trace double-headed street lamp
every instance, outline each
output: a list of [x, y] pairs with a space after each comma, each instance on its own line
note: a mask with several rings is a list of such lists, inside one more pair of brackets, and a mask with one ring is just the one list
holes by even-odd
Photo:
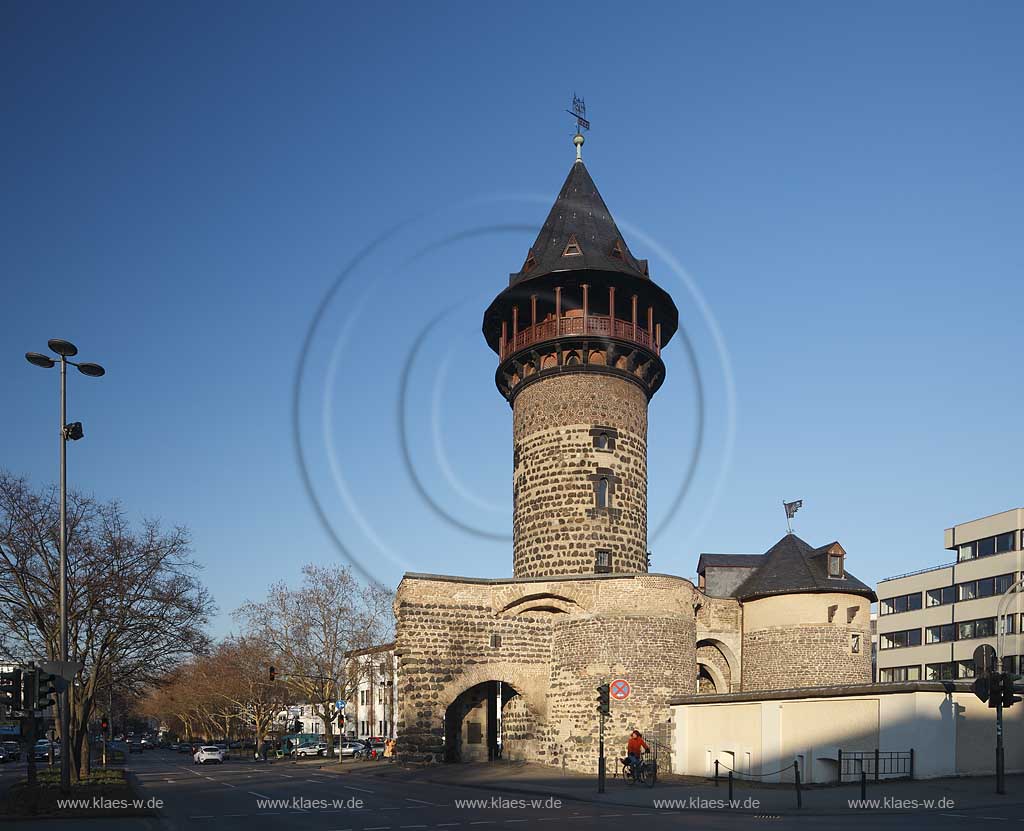
[[[97, 363], [77, 363], [68, 359], [77, 355], [78, 349], [68, 341], [60, 339], [52, 339], [48, 341], [49, 348], [59, 356], [56, 360], [47, 355], [31, 352], [26, 353], [27, 360], [34, 365], [43, 368], [52, 368], [59, 359], [60, 366], [60, 471], [59, 588], [60, 648], [61, 675], [68, 681], [68, 634], [66, 524], [67, 487], [66, 482], [66, 445], [68, 441], [81, 439], [84, 434], [81, 422], [66, 423], [66, 369], [68, 364], [75, 365], [82, 374], [92, 377], [102, 377], [105, 373], [104, 368]], [[69, 691], [72, 684], [68, 683], [59, 695], [59, 711], [61, 731], [61, 787], [65, 792], [70, 788]]]

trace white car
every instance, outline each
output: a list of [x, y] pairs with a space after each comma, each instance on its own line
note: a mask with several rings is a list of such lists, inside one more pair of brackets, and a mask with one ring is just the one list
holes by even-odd
[[320, 742], [301, 745], [292, 752], [295, 757], [322, 756], [326, 754], [327, 748], [326, 743]]
[[222, 764], [224, 760], [222, 750], [218, 747], [211, 744], [206, 746], [200, 746], [198, 750], [193, 756], [194, 764], [205, 764], [207, 763]]

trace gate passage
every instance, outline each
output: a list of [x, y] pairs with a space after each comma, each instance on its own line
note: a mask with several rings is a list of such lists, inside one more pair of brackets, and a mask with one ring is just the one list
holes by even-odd
[[609, 693], [612, 698], [619, 701], [624, 701], [630, 696], [631, 688], [629, 682], [624, 679], [616, 679], [610, 683]]

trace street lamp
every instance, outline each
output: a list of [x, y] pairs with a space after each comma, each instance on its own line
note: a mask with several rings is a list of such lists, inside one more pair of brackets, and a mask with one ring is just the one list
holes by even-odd
[[[77, 367], [82, 374], [92, 377], [102, 377], [105, 373], [104, 367], [94, 363], [77, 363], [68, 359], [77, 355], [78, 349], [68, 341], [60, 339], [52, 339], [47, 342], [50, 350], [58, 355], [60, 366], [60, 534], [59, 544], [60, 570], [59, 583], [60, 646], [61, 676], [68, 682], [68, 637], [66, 524], [67, 520], [66, 445], [69, 440], [79, 440], [84, 434], [80, 421], [68, 425], [66, 417], [66, 368], [68, 364]], [[69, 684], [59, 694], [59, 711], [61, 730], [61, 789], [66, 792], [70, 789]], [[46, 354], [28, 352], [25, 358], [34, 365], [43, 368], [52, 368], [57, 361]]]

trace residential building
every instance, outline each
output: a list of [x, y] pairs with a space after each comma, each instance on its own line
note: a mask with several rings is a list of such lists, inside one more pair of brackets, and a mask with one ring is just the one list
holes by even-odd
[[347, 736], [363, 739], [370, 737], [394, 737], [398, 698], [398, 663], [395, 658], [393, 642], [347, 653], [350, 660], [350, 684], [355, 686], [353, 699], [346, 705], [346, 723], [345, 732]]
[[[974, 520], [946, 529], [944, 545], [952, 554], [950, 563], [879, 581], [877, 593], [879, 598], [877, 667], [879, 682], [964, 679], [974, 677], [973, 653], [981, 643], [996, 646], [998, 626], [997, 614], [1001, 597], [1020, 577], [1024, 567], [1022, 547], [1024, 507]], [[1005, 619], [1004, 670], [1019, 675], [1024, 669], [1024, 641], [1021, 637], [1024, 598], [1018, 594], [1008, 605]]]

